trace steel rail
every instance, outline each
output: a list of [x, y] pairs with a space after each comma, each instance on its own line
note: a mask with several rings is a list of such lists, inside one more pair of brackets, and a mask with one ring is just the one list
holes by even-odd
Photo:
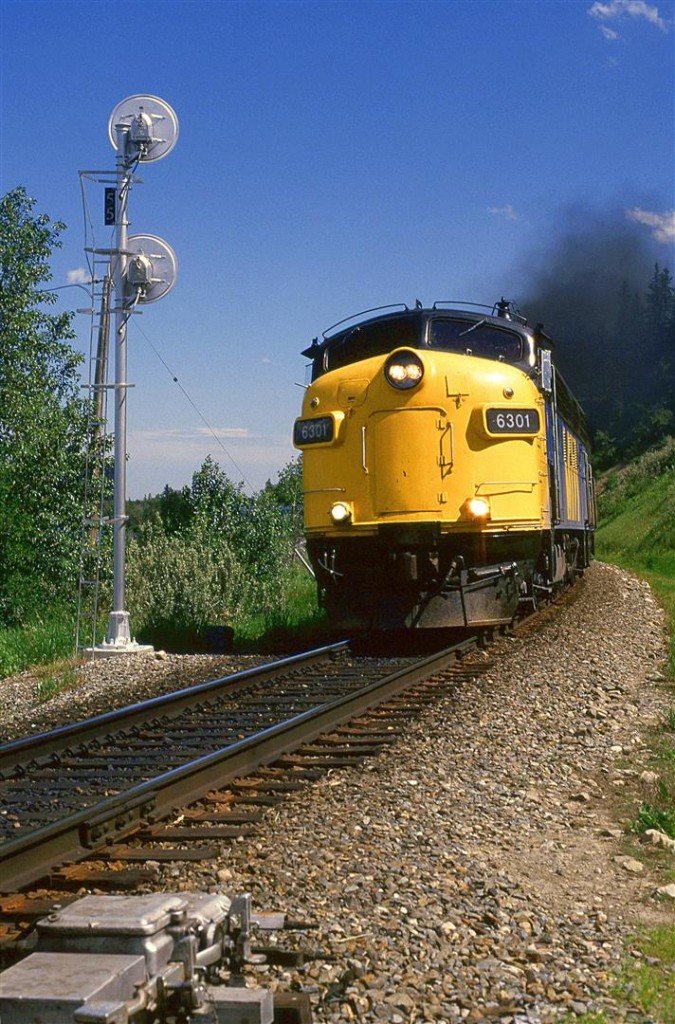
[[0, 779], [6, 772], [12, 772], [21, 764], [43, 759], [76, 743], [83, 744], [101, 736], [106, 736], [120, 726], [127, 728], [142, 724], [158, 714], [175, 716], [199, 700], [217, 696], [221, 692], [233, 693], [259, 681], [271, 681], [295, 669], [308, 667], [348, 648], [350, 641], [344, 640], [236, 673], [121, 708], [78, 722], [67, 724], [47, 732], [28, 736], [0, 745]]
[[445, 668], [461, 654], [476, 645], [470, 640], [459, 643], [372, 683], [346, 696], [324, 703], [249, 737], [181, 766], [47, 826], [0, 846], [0, 891], [9, 892], [43, 878], [53, 868], [68, 861], [77, 861], [93, 855], [107, 844], [169, 815], [178, 807], [194, 802], [211, 790], [227, 786], [235, 779], [274, 761], [370, 708], [383, 702]]

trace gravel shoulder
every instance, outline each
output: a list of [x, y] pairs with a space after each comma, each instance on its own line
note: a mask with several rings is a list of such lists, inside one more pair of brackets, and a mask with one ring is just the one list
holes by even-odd
[[[612, 972], [626, 954], [626, 938], [639, 924], [673, 923], [673, 908], [656, 899], [659, 865], [646, 848], [638, 869], [630, 860], [621, 830], [626, 796], [654, 783], [640, 778], [648, 763], [647, 737], [672, 704], [672, 689], [661, 674], [666, 651], [663, 615], [647, 585], [621, 570], [597, 562], [585, 577], [575, 601], [551, 614], [541, 630], [503, 639], [486, 654], [472, 656], [477, 668], [487, 659], [488, 668], [454, 688], [412, 725], [412, 735], [356, 768], [334, 772], [269, 812], [253, 842], [235, 842], [217, 861], [156, 867], [167, 889], [222, 887], [231, 892], [251, 891], [257, 909], [281, 909], [318, 923], [310, 942], [335, 956], [335, 963], [314, 962], [298, 970], [261, 969], [256, 976], [265, 984], [300, 987], [311, 994], [316, 1021], [461, 1021], [545, 1022], [604, 1009], [610, 1022], [625, 1020], [611, 994]], [[143, 669], [110, 662], [88, 665], [86, 685], [40, 706], [31, 705], [30, 677], [0, 681], [5, 730], [16, 735], [62, 720], [60, 716], [78, 717], [174, 688], [178, 671], [190, 663], [204, 679], [233, 662], [222, 659], [149, 660]]]

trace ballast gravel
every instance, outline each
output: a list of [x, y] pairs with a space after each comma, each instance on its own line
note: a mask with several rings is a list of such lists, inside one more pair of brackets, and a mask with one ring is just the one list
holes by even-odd
[[[538, 1024], [604, 1010], [610, 1022], [626, 1019], [612, 997], [613, 973], [627, 952], [626, 936], [640, 923], [673, 923], [673, 904], [656, 899], [659, 873], [669, 852], [628, 845], [621, 828], [627, 789], [648, 799], [659, 779], [649, 768], [645, 739], [672, 706], [674, 692], [662, 674], [666, 649], [663, 615], [646, 584], [619, 570], [596, 562], [566, 606], [548, 610], [538, 631], [527, 628], [467, 660], [476, 669], [412, 723], [406, 737], [356, 768], [336, 770], [269, 811], [254, 838], [235, 841], [215, 862], [156, 864], [157, 881], [167, 889], [214, 889], [252, 893], [255, 909], [277, 909], [318, 926], [298, 944], [323, 949], [332, 959], [311, 961], [298, 969], [257, 968], [248, 982], [309, 992], [316, 1022], [497, 1021]], [[123, 659], [89, 666], [86, 685], [39, 708], [18, 706], [29, 681], [0, 683], [0, 698], [10, 700], [10, 734], [33, 731], [68, 711], [69, 718], [152, 695], [175, 685], [178, 663]], [[199, 675], [209, 667], [187, 660]]]
[[108, 711], [251, 668], [272, 660], [268, 657], [248, 656], [172, 655], [161, 651], [150, 654], [110, 656], [101, 660], [87, 660], [72, 673], [71, 686], [46, 701], [41, 698], [45, 688], [45, 671], [28, 670], [18, 675], [0, 681], [0, 742], [7, 742], [20, 737], [46, 731], [68, 723], [103, 714]]

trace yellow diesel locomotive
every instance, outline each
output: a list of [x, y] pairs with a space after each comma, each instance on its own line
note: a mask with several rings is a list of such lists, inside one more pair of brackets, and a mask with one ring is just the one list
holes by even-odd
[[305, 537], [321, 600], [334, 622], [369, 629], [489, 627], [511, 623], [522, 606], [533, 606], [586, 568], [592, 556], [595, 509], [587, 430], [580, 406], [553, 365], [550, 340], [539, 327], [531, 328], [504, 299], [489, 308], [437, 302], [431, 307], [380, 307], [340, 322], [302, 353], [311, 360], [311, 378], [294, 431], [294, 445], [303, 452]]

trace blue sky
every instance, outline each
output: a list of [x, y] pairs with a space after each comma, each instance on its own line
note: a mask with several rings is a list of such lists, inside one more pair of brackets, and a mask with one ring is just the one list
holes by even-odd
[[[615, 207], [652, 240], [657, 258], [673, 267], [674, 214], [674, 3], [630, 0], [434, 2], [156, 2], [0, 0], [0, 189], [24, 185], [43, 211], [69, 225], [53, 263], [54, 287], [82, 279], [84, 226], [78, 171], [115, 167], [106, 125], [116, 103], [137, 92], [160, 96], [172, 105], [181, 123], [178, 145], [164, 160], [145, 166], [130, 199], [131, 233], [154, 234], [168, 241], [178, 255], [179, 279], [171, 293], [132, 321], [129, 333], [129, 493], [132, 498], [186, 483], [209, 452], [233, 478], [256, 490], [294, 455], [289, 436], [301, 402], [304, 362], [299, 352], [322, 330], [352, 312], [389, 302], [461, 298], [489, 304], [503, 293], [516, 299], [528, 290], [526, 254], [556, 238], [562, 209], [573, 204]], [[98, 246], [110, 245], [110, 230], [103, 227], [101, 186], [89, 185], [87, 193]], [[87, 306], [85, 293], [72, 288], [59, 293], [64, 308]], [[79, 347], [88, 352], [89, 319], [78, 316]]]

